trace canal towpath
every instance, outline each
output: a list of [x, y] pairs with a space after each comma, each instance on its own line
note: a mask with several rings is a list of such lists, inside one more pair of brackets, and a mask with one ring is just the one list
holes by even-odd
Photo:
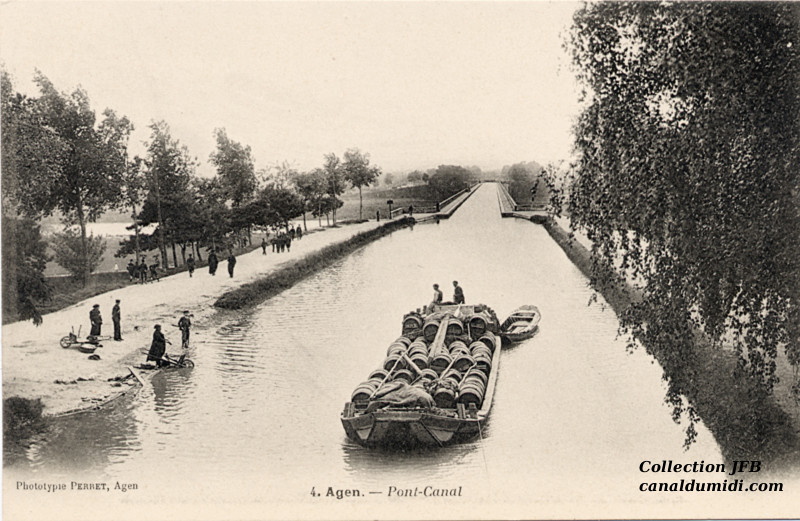
[[[381, 223], [370, 221], [332, 228], [306, 235], [300, 240], [293, 241], [291, 251], [278, 254], [268, 249], [264, 256], [260, 248], [238, 257], [233, 278], [227, 274], [227, 259], [222, 258], [216, 275], [211, 276], [206, 268], [195, 271], [193, 278], [185, 271], [147, 284], [134, 284], [96, 296], [59, 311], [45, 315], [43, 325], [36, 327], [28, 320], [2, 326], [3, 382], [4, 399], [15, 396], [31, 399], [41, 399], [44, 406], [43, 415], [54, 416], [94, 408], [130, 390], [131, 380], [119, 381], [129, 375], [128, 366], [137, 365], [146, 358], [141, 350], [149, 348], [155, 324], [161, 324], [163, 333], [173, 344], [168, 346], [167, 353], [181, 353], [179, 330], [174, 326], [184, 310], [190, 310], [196, 324], [214, 312], [213, 302], [227, 291], [260, 278], [333, 244], [343, 242], [358, 234], [379, 227]], [[58, 342], [73, 329], [81, 328], [81, 338], [89, 333], [89, 312], [94, 304], [99, 304], [103, 318], [102, 347], [94, 351], [101, 356], [97, 361], [74, 348], [63, 349]], [[110, 311], [118, 298], [120, 302], [123, 341], [112, 341], [113, 326]]]

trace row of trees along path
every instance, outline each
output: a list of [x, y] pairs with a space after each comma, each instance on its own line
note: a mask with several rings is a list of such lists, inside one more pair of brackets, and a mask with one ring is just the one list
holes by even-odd
[[[47, 260], [47, 246], [40, 234], [39, 220], [57, 213], [66, 225], [63, 232], [56, 235], [52, 244], [56, 261], [86, 284], [90, 273], [97, 267], [106, 246], [102, 238], [87, 234], [87, 224], [110, 210], [128, 210], [133, 218], [132, 238], [122, 243], [117, 256], [134, 255], [138, 264], [141, 251], [158, 248], [163, 265], [170, 257], [175, 267], [186, 261], [187, 250], [202, 262], [201, 248], [220, 249], [250, 243], [253, 227], [280, 229], [288, 226], [289, 221], [310, 213], [321, 221], [323, 215], [336, 221], [336, 210], [344, 204], [339, 197], [349, 187], [361, 189], [374, 183], [382, 171], [370, 162], [369, 155], [355, 148], [347, 150], [342, 158], [332, 153], [325, 155], [322, 167], [301, 173], [284, 163], [257, 171], [250, 147], [230, 139], [224, 129], [215, 129], [216, 149], [209, 158], [217, 173], [211, 179], [196, 175], [198, 162], [172, 134], [166, 121], [151, 122], [145, 157], [129, 157], [128, 147], [133, 125], [128, 119], [106, 108], [99, 123], [85, 91], [79, 88], [71, 93], [62, 93], [38, 70], [34, 79], [41, 93], [35, 98], [15, 92], [10, 76], [2, 69], [2, 109], [3, 287], [4, 311], [40, 323], [42, 319], [36, 304], [51, 296], [43, 273]], [[153, 234], [142, 233], [143, 226], [156, 224]]]

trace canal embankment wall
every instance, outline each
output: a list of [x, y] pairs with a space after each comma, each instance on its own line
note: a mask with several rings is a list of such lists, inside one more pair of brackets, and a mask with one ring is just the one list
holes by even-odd
[[[695, 334], [695, 350], [690, 359], [685, 360], [682, 367], [672, 369], [666, 377], [679, 381], [688, 401], [714, 436], [726, 460], [759, 460], [768, 462], [771, 468], [789, 467], [800, 463], [800, 424], [795, 411], [790, 411], [773, 396], [766, 394], [755, 381], [738, 372], [736, 356], [732, 351], [715, 347], [699, 329]], [[551, 217], [542, 224], [550, 236], [561, 248], [569, 259], [588, 279], [592, 279], [592, 258], [589, 250]], [[641, 298], [641, 293], [619, 275], [614, 284], [609, 284], [599, 292], [619, 317], [633, 304]], [[666, 353], [662, 353], [650, 346], [644, 347], [662, 367], [666, 366]]]

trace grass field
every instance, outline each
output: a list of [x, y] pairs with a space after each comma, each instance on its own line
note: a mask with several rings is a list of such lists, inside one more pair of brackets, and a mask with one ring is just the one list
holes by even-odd
[[[363, 218], [370, 219], [375, 219], [378, 210], [382, 219], [388, 217], [389, 207], [386, 200], [393, 200], [392, 209], [401, 208], [407, 208], [411, 205], [418, 206], [432, 206], [438, 201], [432, 193], [425, 194], [426, 191], [417, 190], [413, 191], [399, 189], [395, 190], [365, 191], [363, 195]], [[345, 203], [337, 212], [337, 220], [359, 219], [359, 198], [357, 190], [340, 196]]]

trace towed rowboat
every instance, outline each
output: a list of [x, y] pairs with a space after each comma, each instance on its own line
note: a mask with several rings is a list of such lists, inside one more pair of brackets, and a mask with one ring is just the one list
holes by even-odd
[[532, 305], [525, 305], [518, 308], [504, 321], [500, 327], [500, 336], [512, 343], [516, 343], [530, 338], [538, 331], [538, 324], [541, 318], [541, 314], [538, 308]]
[[371, 373], [368, 380], [358, 386], [345, 406], [341, 418], [344, 429], [350, 439], [364, 446], [398, 448], [422, 446], [437, 447], [469, 439], [481, 434], [490, 412], [500, 364], [501, 340], [498, 335], [499, 323], [493, 311], [485, 305], [435, 305], [424, 313], [412, 312], [404, 316], [402, 336], [390, 345], [382, 367]]

